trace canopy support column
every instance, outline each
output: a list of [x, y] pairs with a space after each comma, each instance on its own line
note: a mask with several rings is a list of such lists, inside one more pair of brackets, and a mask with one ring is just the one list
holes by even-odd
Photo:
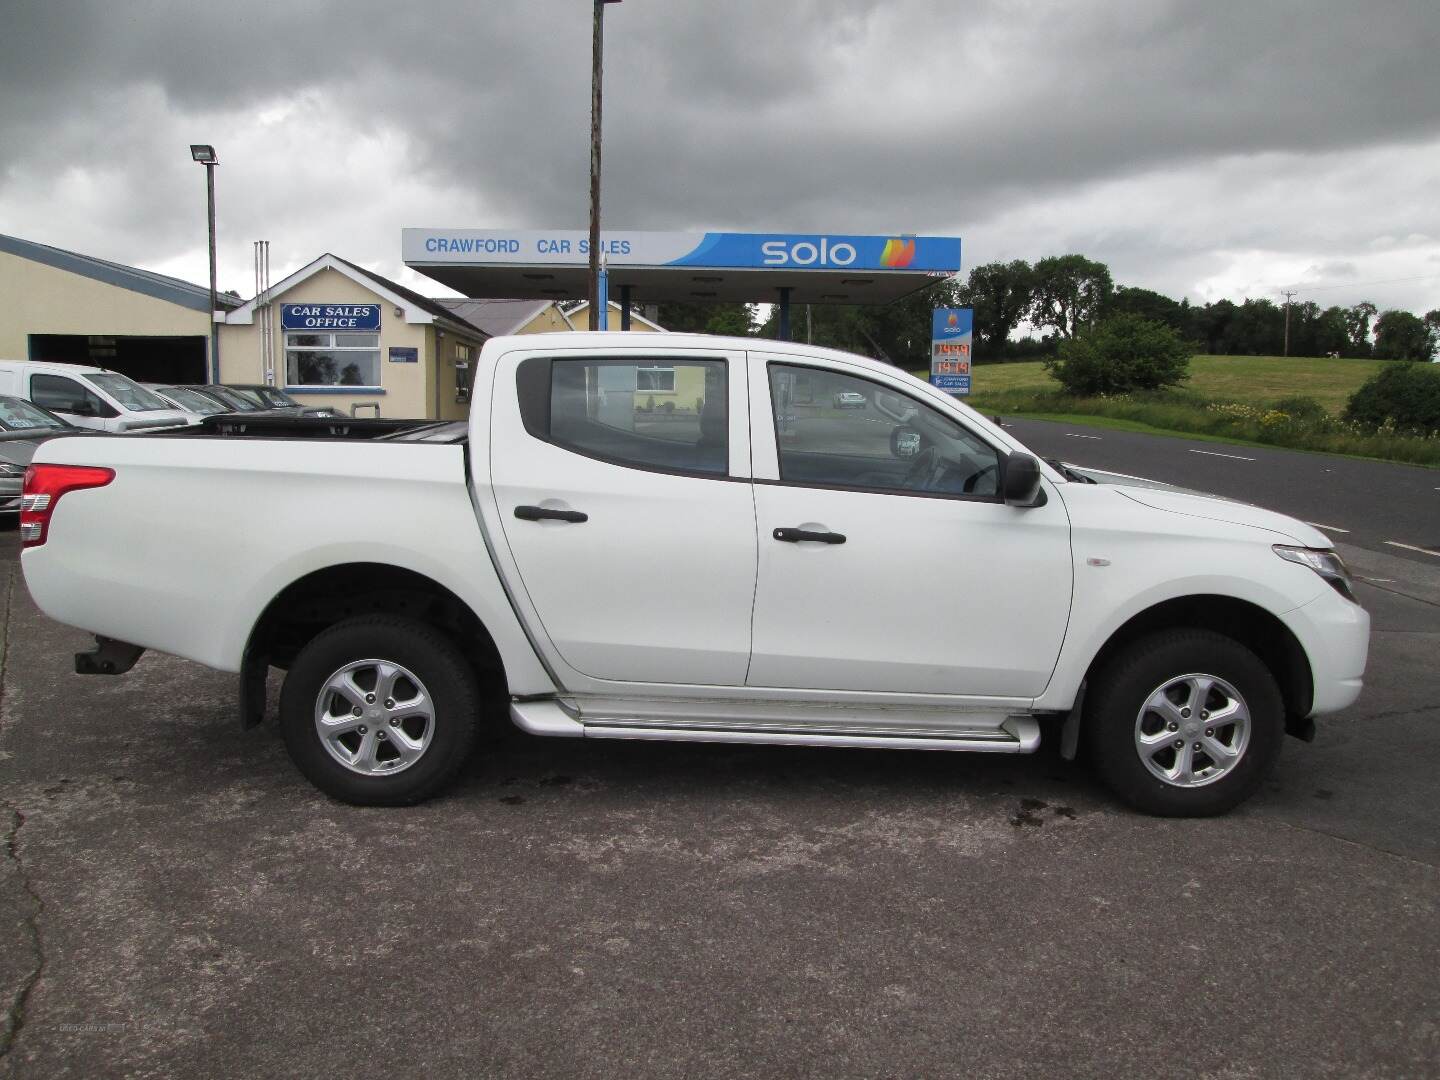
[[792, 287], [778, 287], [779, 297], [779, 340], [786, 341], [791, 340], [790, 301]]

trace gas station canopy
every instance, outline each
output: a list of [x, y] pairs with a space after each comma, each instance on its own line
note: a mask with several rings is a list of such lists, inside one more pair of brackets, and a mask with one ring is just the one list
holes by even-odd
[[[604, 231], [600, 249], [608, 273], [610, 297], [643, 302], [716, 302], [885, 304], [958, 272], [961, 264], [960, 238], [905, 235], [795, 234], [772, 233]], [[403, 228], [402, 259], [409, 267], [472, 298], [558, 299], [586, 297], [588, 290], [588, 233], [578, 230], [500, 230]]]

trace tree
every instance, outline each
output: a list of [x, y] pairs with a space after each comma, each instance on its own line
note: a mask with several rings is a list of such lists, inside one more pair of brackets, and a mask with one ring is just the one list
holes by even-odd
[[1192, 314], [1187, 301], [1176, 301], [1169, 297], [1148, 289], [1127, 286], [1116, 289], [1106, 309], [1106, 315], [1131, 314], [1166, 324], [1178, 333], [1188, 337], [1193, 334]]
[[1224, 355], [1227, 351], [1226, 346], [1229, 340], [1229, 332], [1230, 322], [1234, 319], [1237, 308], [1233, 302], [1227, 299], [1222, 299], [1208, 304], [1194, 314], [1196, 332], [1207, 354]]
[[1350, 354], [1356, 356], [1370, 356], [1370, 320], [1378, 313], [1376, 305], [1368, 301], [1363, 301], [1348, 309], [1345, 315]]
[[1345, 310], [1337, 306], [1326, 308], [1318, 317], [1315, 333], [1314, 355], [1326, 356], [1333, 352], [1345, 356], [1349, 351], [1350, 340], [1348, 335]]
[[1026, 261], [1017, 259], [1007, 263], [994, 262], [978, 266], [971, 270], [967, 283], [957, 291], [959, 305], [973, 307], [976, 354], [998, 359], [1006, 351], [1010, 335], [1029, 311], [1033, 297], [1033, 270]]
[[657, 306], [657, 322], [668, 330], [678, 332], [688, 332], [734, 336], [746, 336], [755, 332], [753, 309], [746, 303], [662, 303]]
[[1225, 352], [1230, 354], [1279, 356], [1284, 348], [1284, 310], [1270, 300], [1246, 298], [1236, 309], [1228, 325]]
[[1398, 430], [1420, 433], [1440, 433], [1440, 371], [1430, 365], [1399, 363], [1384, 366], [1350, 397], [1344, 418], [1371, 430], [1387, 422]]
[[1052, 329], [1063, 339], [1073, 338], [1085, 326], [1096, 320], [1111, 297], [1113, 282], [1107, 266], [1076, 254], [1043, 258], [1034, 265], [1034, 287], [1029, 319], [1035, 326]]
[[[814, 305], [811, 310], [811, 335], [815, 344], [866, 355], [908, 370], [929, 368], [932, 313], [935, 308], [957, 306], [959, 286], [954, 279], [947, 278], [889, 304], [874, 306], [844, 305]], [[794, 305], [791, 312], [791, 336], [801, 341], [806, 338], [803, 305]], [[763, 338], [778, 336], [778, 306], [758, 332]]]
[[1436, 342], [1436, 330], [1424, 320], [1409, 312], [1400, 310], [1388, 310], [1379, 316], [1375, 324], [1375, 341], [1373, 355], [1381, 359], [1429, 361], [1435, 352]]
[[1084, 396], [1123, 393], [1135, 390], [1153, 390], [1178, 384], [1189, 376], [1190, 346], [1184, 339], [1166, 324], [1129, 314], [1111, 317], [1083, 331], [1079, 336], [1062, 342], [1057, 357], [1044, 361], [1047, 372], [1061, 384], [1067, 393]]

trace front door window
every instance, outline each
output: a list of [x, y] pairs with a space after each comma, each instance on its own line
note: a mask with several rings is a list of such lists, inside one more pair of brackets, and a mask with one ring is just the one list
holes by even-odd
[[946, 495], [997, 500], [999, 496], [999, 454], [995, 449], [933, 407], [875, 382], [835, 371], [773, 363], [769, 370], [781, 481], [800, 485], [904, 494]]

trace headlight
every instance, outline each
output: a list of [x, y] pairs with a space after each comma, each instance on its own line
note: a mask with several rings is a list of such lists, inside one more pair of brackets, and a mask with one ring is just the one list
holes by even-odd
[[1359, 604], [1352, 587], [1352, 577], [1341, 557], [1332, 550], [1280, 545], [1274, 545], [1273, 550], [1281, 558], [1310, 568], [1326, 581], [1342, 596], [1352, 602]]

